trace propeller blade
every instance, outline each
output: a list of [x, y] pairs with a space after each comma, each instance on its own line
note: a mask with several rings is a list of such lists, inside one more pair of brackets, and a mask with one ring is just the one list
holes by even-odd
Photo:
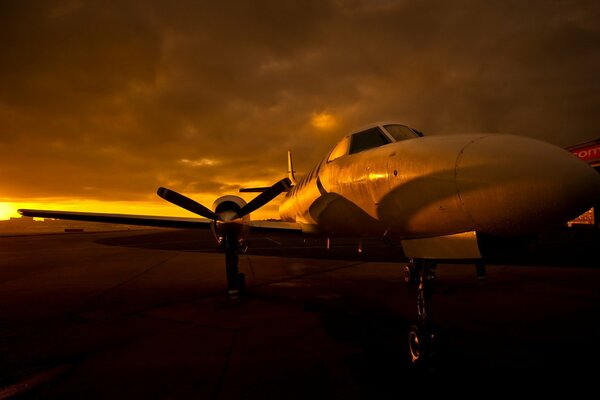
[[238, 218], [241, 218], [246, 215], [265, 205], [281, 193], [289, 190], [291, 186], [291, 182], [289, 178], [284, 178], [279, 181], [264, 191], [240, 209], [237, 213]]
[[213, 211], [209, 209], [197, 202], [191, 199], [172, 190], [163, 187], [159, 187], [157, 191], [158, 196], [176, 205], [194, 213], [203, 217], [214, 220], [218, 219], [217, 215]]

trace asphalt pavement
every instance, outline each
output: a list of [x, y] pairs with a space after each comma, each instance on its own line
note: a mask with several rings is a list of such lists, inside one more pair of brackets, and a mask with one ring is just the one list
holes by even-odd
[[359, 248], [355, 239], [333, 239], [328, 250], [324, 239], [284, 235], [260, 235], [251, 238], [249, 253], [240, 257], [240, 270], [245, 273], [248, 289], [244, 297], [234, 302], [226, 298], [224, 261], [208, 232], [160, 230], [61, 234], [0, 238], [0, 398], [197, 398], [201, 399], [400, 398], [408, 393], [476, 391], [479, 385], [493, 385], [496, 392], [524, 382], [531, 390], [552, 392], [556, 386], [578, 390], [595, 386], [599, 353], [600, 270], [593, 263], [551, 266], [517, 262], [488, 265], [488, 280], [479, 284], [472, 264], [438, 265], [433, 309], [441, 340], [438, 361], [433, 371], [414, 369], [407, 354], [407, 329], [416, 319], [416, 288], [405, 284], [401, 250], [379, 240], [364, 240]]

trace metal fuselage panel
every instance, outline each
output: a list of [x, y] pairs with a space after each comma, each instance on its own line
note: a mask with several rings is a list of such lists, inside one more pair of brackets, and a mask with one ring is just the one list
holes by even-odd
[[294, 190], [288, 193], [280, 208], [281, 219], [307, 224], [319, 224], [325, 233], [339, 233], [365, 235], [382, 235], [386, 232], [401, 237], [423, 237], [460, 232], [470, 230], [473, 224], [461, 208], [456, 189], [454, 169], [458, 152], [468, 143], [481, 136], [464, 136], [460, 138], [454, 137], [416, 138], [388, 144], [383, 146], [339, 158], [331, 162], [322, 161], [311, 176], [305, 177]]

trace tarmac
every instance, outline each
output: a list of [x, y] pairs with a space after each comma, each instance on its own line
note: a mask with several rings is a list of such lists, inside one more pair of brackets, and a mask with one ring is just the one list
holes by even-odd
[[486, 283], [478, 283], [473, 264], [439, 265], [432, 308], [441, 339], [435, 371], [414, 369], [407, 354], [407, 330], [416, 318], [416, 288], [405, 283], [401, 251], [377, 240], [363, 240], [361, 253], [354, 239], [333, 239], [328, 250], [323, 239], [281, 235], [253, 235], [249, 252], [240, 257], [240, 270], [245, 273], [248, 290], [243, 299], [227, 300], [223, 255], [219, 253], [208, 231], [147, 230], [136, 231], [0, 237], [0, 399], [180, 398], [211, 399], [400, 398], [408, 393], [453, 392], [465, 393], [483, 384], [497, 392], [525, 383], [531, 390], [552, 392], [556, 387], [571, 388], [571, 392], [596, 386], [599, 351], [600, 270], [595, 262], [553, 265], [488, 264]]

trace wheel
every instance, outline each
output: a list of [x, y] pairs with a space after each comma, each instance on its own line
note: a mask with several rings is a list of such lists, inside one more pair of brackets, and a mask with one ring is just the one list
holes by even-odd
[[418, 327], [414, 325], [409, 328], [408, 338], [409, 354], [412, 363], [416, 365], [421, 363], [425, 343]]
[[243, 273], [239, 273], [237, 277], [238, 281], [238, 288], [240, 292], [246, 291], [245, 290], [245, 274]]
[[436, 332], [430, 329], [424, 329], [414, 325], [409, 328], [408, 338], [409, 356], [412, 364], [416, 366], [426, 368], [433, 372], [433, 362], [435, 358], [438, 336]]
[[408, 264], [404, 266], [404, 281], [409, 284], [414, 284], [418, 283], [419, 278], [415, 268], [414, 264]]

